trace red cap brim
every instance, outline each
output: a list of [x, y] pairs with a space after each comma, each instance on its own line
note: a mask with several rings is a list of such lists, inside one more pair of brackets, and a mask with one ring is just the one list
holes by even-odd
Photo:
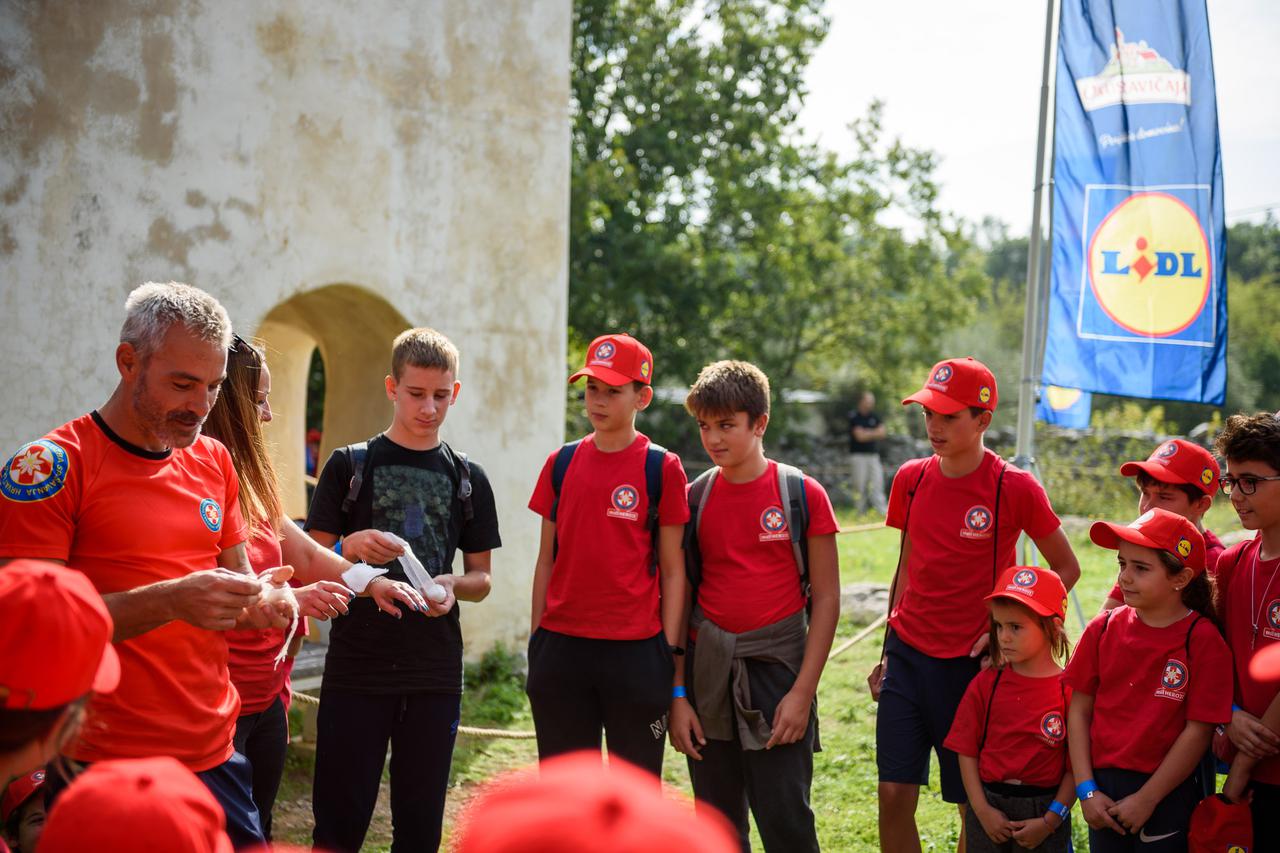
[[119, 657], [113, 645], [109, 643], [104, 647], [103, 656], [93, 681], [92, 688], [95, 693], [101, 694], [113, 692], [118, 685], [121, 673]]
[[1033, 597], [1028, 595], [1022, 595], [1004, 590], [999, 590], [986, 596], [984, 600], [989, 601], [999, 598], [1007, 599], [1021, 604], [1041, 616], [1065, 618], [1065, 614], [1049, 608]]
[[1120, 542], [1123, 541], [1157, 550], [1166, 550], [1158, 544], [1144, 535], [1138, 530], [1125, 525], [1099, 521], [1094, 523], [1090, 528], [1090, 538], [1093, 543], [1101, 547], [1113, 550], [1117, 549]]
[[918, 403], [935, 412], [946, 415], [957, 413], [970, 407], [933, 389], [924, 388], [901, 401], [903, 406], [913, 403]]
[[1177, 484], [1191, 484], [1200, 488], [1201, 484], [1197, 482], [1193, 483], [1188, 480], [1179, 478], [1170, 467], [1155, 462], [1145, 461], [1131, 461], [1123, 464], [1119, 469], [1122, 477], [1135, 477], [1139, 471], [1144, 471], [1159, 482]]
[[630, 377], [615, 370], [597, 365], [584, 367], [570, 376], [568, 381], [570, 385], [583, 377], [590, 376], [596, 378], [611, 386], [621, 386], [629, 384], [634, 380]]

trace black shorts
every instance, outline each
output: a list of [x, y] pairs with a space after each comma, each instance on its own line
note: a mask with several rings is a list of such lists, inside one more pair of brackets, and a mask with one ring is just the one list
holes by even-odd
[[930, 751], [937, 753], [940, 771], [940, 787], [944, 801], [958, 804], [967, 802], [956, 754], [943, 746], [966, 688], [980, 668], [980, 659], [967, 657], [942, 659], [929, 656], [906, 644], [890, 630], [885, 643], [886, 666], [877, 713], [876, 732], [878, 781], [923, 785], [928, 783]]

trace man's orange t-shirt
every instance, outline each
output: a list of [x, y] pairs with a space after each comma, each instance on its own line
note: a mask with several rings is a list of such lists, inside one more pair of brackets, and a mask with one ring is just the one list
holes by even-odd
[[[192, 446], [161, 453], [147, 452], [115, 436], [95, 412], [74, 420], [18, 450], [0, 474], [0, 558], [26, 557], [59, 560], [85, 573], [101, 594], [120, 592], [216, 567], [219, 553], [246, 540], [247, 530], [238, 506], [238, 483], [229, 453], [218, 441], [202, 436]], [[174, 621], [115, 645], [121, 661], [121, 679], [116, 692], [94, 697], [80, 735], [66, 750], [71, 759], [86, 761], [171, 755], [196, 772], [216, 766], [233, 755], [232, 737], [240, 703], [227, 671], [227, 644], [223, 634]]]

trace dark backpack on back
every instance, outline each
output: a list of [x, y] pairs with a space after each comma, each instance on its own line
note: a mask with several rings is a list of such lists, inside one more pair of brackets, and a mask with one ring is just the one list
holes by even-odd
[[[777, 462], [779, 493], [803, 594], [808, 604], [810, 594], [807, 534], [810, 518], [804, 486], [804, 474], [796, 467]], [[702, 512], [719, 471], [719, 467], [712, 467], [697, 477], [690, 486], [689, 496], [690, 518], [685, 527], [684, 542], [686, 571], [694, 600], [701, 581], [702, 567], [698, 536]]]
[[[348, 491], [342, 502], [341, 511], [344, 518], [349, 518], [355, 506], [372, 466], [370, 446], [383, 436], [379, 434], [369, 440], [349, 445], [343, 448], [351, 464], [352, 475], [349, 484]], [[466, 453], [456, 452], [445, 443], [441, 441], [442, 452], [451, 460], [459, 481], [457, 496], [462, 506], [464, 524], [471, 521], [474, 515], [470, 466]]]
[[[652, 577], [657, 574], [659, 556], [659, 506], [661, 498], [663, 481], [663, 466], [667, 450], [651, 441], [646, 452], [644, 468], [648, 510], [645, 523], [651, 534], [652, 548], [652, 561], [648, 570]], [[582, 440], [578, 439], [565, 445], [558, 451], [553, 465], [551, 478], [554, 497], [549, 519], [554, 523], [557, 519], [559, 499], [570, 464]], [[558, 538], [553, 544], [553, 556], [558, 553]]]

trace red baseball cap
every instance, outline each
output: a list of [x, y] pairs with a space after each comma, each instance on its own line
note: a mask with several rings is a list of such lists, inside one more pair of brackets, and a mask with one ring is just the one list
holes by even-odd
[[925, 384], [920, 390], [903, 400], [902, 404], [918, 403], [940, 414], [953, 414], [970, 407], [976, 407], [994, 412], [997, 404], [997, 386], [994, 376], [986, 366], [972, 357], [944, 360], [934, 365]]
[[1106, 522], [1095, 522], [1090, 529], [1090, 538], [1096, 544], [1107, 549], [1117, 549], [1120, 541], [1126, 542], [1167, 552], [1175, 556], [1183, 566], [1191, 568], [1196, 575], [1205, 569], [1205, 547], [1202, 534], [1189, 520], [1175, 513], [1159, 508], [1155, 508], [1148, 511], [1127, 526]]
[[1246, 802], [1232, 803], [1219, 793], [1201, 801], [1192, 813], [1188, 830], [1188, 853], [1222, 853], [1226, 851], [1249, 851], [1254, 847], [1253, 821], [1250, 804]]
[[585, 376], [592, 376], [612, 386], [620, 386], [636, 381], [651, 385], [653, 369], [653, 360], [650, 350], [633, 337], [623, 334], [598, 336], [588, 347], [585, 366], [568, 379], [572, 383]]
[[15, 709], [53, 709], [78, 699], [91, 691], [104, 694], [115, 689], [120, 677], [119, 657], [111, 644], [114, 625], [101, 596], [81, 572], [43, 561], [20, 559], [0, 568], [0, 707]]
[[7, 786], [0, 801], [0, 824], [6, 823], [11, 815], [18, 809], [38, 790], [43, 786], [45, 779], [45, 769], [39, 769], [15, 779]]
[[540, 769], [518, 772], [495, 781], [463, 814], [454, 853], [666, 853], [680, 849], [716, 853], [738, 853], [739, 843], [724, 817], [712, 810], [693, 810], [692, 804], [664, 795], [659, 779], [616, 758], [605, 767], [598, 751], [572, 753], [542, 762]]
[[1136, 476], [1139, 471], [1143, 471], [1161, 483], [1190, 484], [1200, 489], [1207, 495], [1212, 496], [1218, 487], [1220, 472], [1219, 464], [1209, 451], [1193, 442], [1182, 439], [1172, 439], [1159, 445], [1144, 462], [1133, 461], [1124, 463], [1120, 468], [1120, 475], [1127, 477]]
[[1054, 616], [1065, 619], [1065, 611], [1067, 606], [1066, 589], [1059, 576], [1053, 570], [1026, 566], [1013, 566], [1003, 572], [992, 593], [985, 597], [988, 602], [999, 597], [1016, 601], [1042, 616]]
[[89, 850], [105, 853], [147, 850], [165, 851], [169, 853], [230, 853], [234, 849], [225, 831], [225, 812], [208, 788], [192, 772], [170, 756], [95, 762], [58, 797], [50, 813], [40, 841], [41, 853], [78, 853]]

